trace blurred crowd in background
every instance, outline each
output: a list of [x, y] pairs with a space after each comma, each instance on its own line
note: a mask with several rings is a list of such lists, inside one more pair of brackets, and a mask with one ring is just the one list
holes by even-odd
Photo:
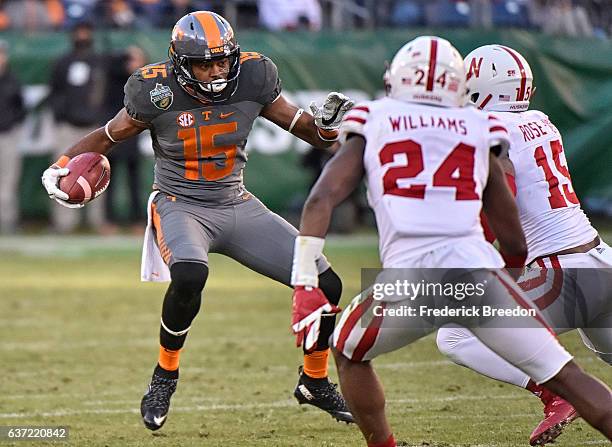
[[503, 26], [538, 30], [556, 35], [608, 37], [612, 32], [612, 0], [38, 0], [0, 0], [0, 30], [13, 29], [31, 31], [67, 28], [82, 20], [95, 20], [99, 27], [140, 29], [172, 26], [183, 14], [196, 10], [212, 10], [223, 15], [238, 29], [257, 28], [272, 30], [309, 29], [315, 31], [325, 28], [332, 29], [417, 26], [464, 27], [491, 28], [495, 26]]
[[[503, 26], [529, 29], [557, 35], [607, 37], [611, 30], [612, 0], [464, 0], [226, 0], [0, 0], [0, 30], [14, 30], [19, 32], [68, 31], [72, 44], [71, 50], [57, 60], [49, 76], [48, 95], [34, 107], [52, 109], [56, 158], [73, 143], [111, 118], [123, 105], [123, 85], [132, 72], [149, 62], [145, 52], [134, 45], [117, 53], [97, 54], [94, 43], [94, 28], [119, 29], [146, 29], [152, 27], [168, 29], [184, 14], [194, 10], [209, 9], [224, 15], [237, 29], [308, 30], [359, 28], [431, 26], [485, 29]], [[27, 112], [22, 95], [22, 85], [10, 70], [8, 45], [0, 39], [0, 103], [4, 106], [0, 118], [0, 234], [12, 234], [20, 230], [18, 194], [22, 160], [17, 147], [19, 131]], [[73, 232], [85, 221], [88, 227], [101, 234], [117, 233], [120, 224], [141, 232], [145, 209], [142, 203], [141, 158], [137, 139], [121, 143], [122, 148], [110, 154], [112, 167], [123, 164], [129, 188], [129, 215], [120, 217], [116, 213], [116, 193], [112, 184], [103, 199], [91, 203], [81, 212], [57, 206], [51, 206], [51, 231], [63, 234]], [[316, 178], [327, 158], [326, 154], [316, 152], [305, 155], [303, 166]], [[354, 221], [359, 219], [365, 206], [357, 196], [350, 199], [354, 204], [350, 213]]]
[[[76, 24], [70, 29], [71, 49], [55, 61], [49, 76], [48, 93], [32, 109], [48, 108], [52, 111], [54, 126], [54, 160], [58, 158], [74, 143], [112, 118], [123, 106], [123, 87], [131, 73], [148, 63], [147, 56], [141, 48], [132, 45], [119, 52], [101, 54], [96, 52], [94, 42], [94, 28], [92, 22], [85, 20]], [[18, 148], [21, 126], [26, 115], [22, 86], [10, 69], [8, 57], [8, 45], [0, 39], [0, 100], [3, 105], [3, 112], [0, 116], [0, 234], [15, 234], [20, 228], [18, 188], [23, 160]], [[129, 188], [129, 214], [126, 219], [118, 219], [115, 206], [116, 194], [112, 182], [102, 199], [94, 201], [82, 211], [51, 205], [51, 231], [62, 234], [71, 233], [79, 227], [83, 218], [88, 227], [101, 234], [111, 234], [117, 232], [119, 223], [126, 224], [141, 233], [144, 210], [142, 202], [141, 171], [141, 155], [136, 137], [119, 143], [109, 157], [113, 168], [124, 164]]]

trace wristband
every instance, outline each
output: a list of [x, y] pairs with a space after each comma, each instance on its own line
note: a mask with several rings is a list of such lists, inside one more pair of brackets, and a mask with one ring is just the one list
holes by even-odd
[[316, 260], [321, 257], [325, 240], [323, 238], [307, 236], [297, 236], [295, 241], [294, 248], [293, 265], [291, 279], [291, 285], [296, 286], [305, 286], [318, 287], [318, 270], [316, 264]]
[[71, 158], [65, 155], [62, 155], [53, 165], [58, 167], [59, 168], [64, 168], [69, 162]]
[[330, 130], [326, 130], [319, 128], [317, 128], [318, 135], [321, 140], [330, 142], [331, 141], [337, 141], [339, 136], [339, 131], [336, 129]]

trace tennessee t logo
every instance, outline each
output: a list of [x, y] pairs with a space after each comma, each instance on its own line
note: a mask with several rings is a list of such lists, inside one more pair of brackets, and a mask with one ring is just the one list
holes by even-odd
[[213, 112], [209, 110], [207, 111], [205, 111], [201, 112], [204, 119], [206, 121], [210, 120], [210, 114]]
[[469, 80], [474, 75], [477, 79], [479, 76], [480, 70], [483, 60], [482, 56], [477, 62], [476, 58], [472, 59], [470, 63], [470, 65], [466, 79]]

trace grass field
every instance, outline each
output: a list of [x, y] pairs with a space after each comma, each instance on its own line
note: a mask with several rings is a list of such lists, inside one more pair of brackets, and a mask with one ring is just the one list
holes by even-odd
[[[139, 282], [139, 241], [134, 239], [65, 239], [25, 238], [0, 240], [0, 355], [4, 372], [0, 376], [0, 425], [61, 425], [70, 427], [70, 441], [60, 445], [97, 446], [357, 446], [364, 444], [356, 427], [339, 424], [317, 410], [298, 406], [291, 396], [301, 355], [289, 333], [291, 290], [245, 269], [227, 258], [212, 255], [209, 281], [205, 292], [203, 309], [195, 322], [182, 357], [181, 379], [167, 424], [156, 434], [145, 429], [140, 420], [139, 403], [157, 358], [159, 317], [165, 285]], [[523, 390], [488, 380], [446, 361], [437, 351], [431, 336], [400, 351], [378, 359], [375, 363], [386, 388], [389, 414], [397, 439], [409, 446], [527, 446], [528, 435], [541, 418], [541, 403]], [[375, 238], [332, 239], [326, 252], [345, 283], [344, 305], [359, 290], [359, 268], [378, 266]], [[560, 338], [586, 369], [612, 384], [610, 369], [584, 349], [576, 332]], [[604, 438], [581, 421], [575, 422], [558, 441], [557, 446], [609, 445]], [[0, 445], [48, 445], [44, 443], [0, 441]]]

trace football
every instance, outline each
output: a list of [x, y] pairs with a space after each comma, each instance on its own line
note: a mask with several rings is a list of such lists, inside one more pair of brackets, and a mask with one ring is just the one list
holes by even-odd
[[110, 165], [108, 160], [104, 155], [94, 152], [88, 152], [79, 155], [70, 160], [66, 167], [70, 170], [69, 174], [60, 179], [59, 186], [61, 190], [69, 195], [67, 202], [74, 204], [84, 204], [96, 198], [106, 190], [110, 182]]

